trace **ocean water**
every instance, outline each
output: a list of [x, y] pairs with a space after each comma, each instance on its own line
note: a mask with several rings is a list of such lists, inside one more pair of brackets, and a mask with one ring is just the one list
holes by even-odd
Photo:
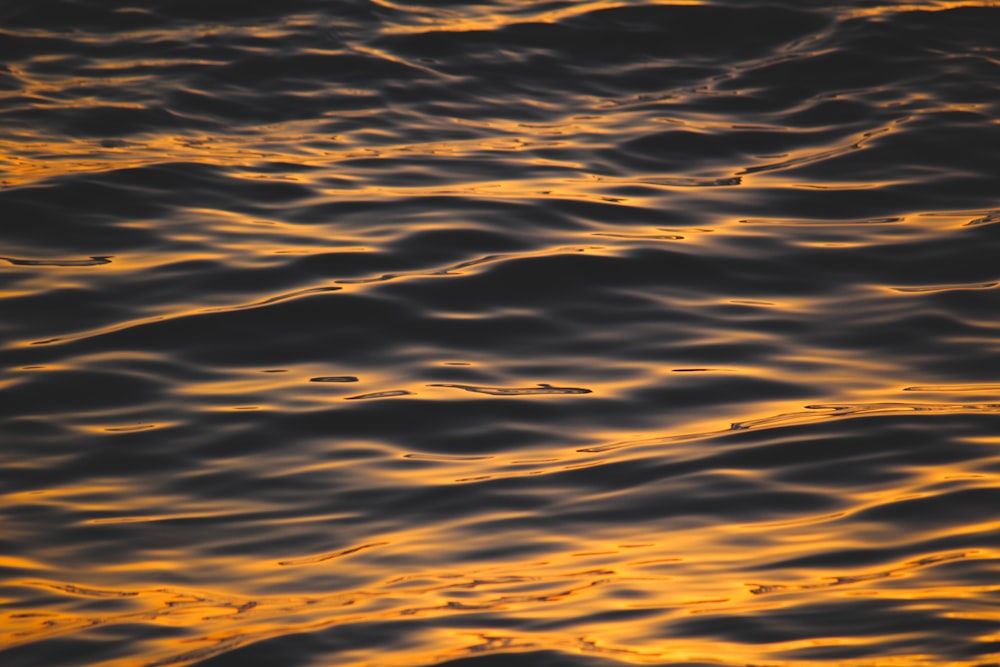
[[362, 667], [834, 666], [1000, 665], [1000, 8], [995, 2], [656, 1], [154, 0], [7, 0], [0, 4], [0, 658], [3, 667]]

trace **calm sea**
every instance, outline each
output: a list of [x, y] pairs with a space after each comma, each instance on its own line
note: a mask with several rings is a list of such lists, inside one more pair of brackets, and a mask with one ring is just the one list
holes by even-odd
[[279, 667], [980, 666], [1000, 664], [1000, 14], [997, 2], [933, 1], [373, 0], [0, 0], [0, 663], [5, 667]]

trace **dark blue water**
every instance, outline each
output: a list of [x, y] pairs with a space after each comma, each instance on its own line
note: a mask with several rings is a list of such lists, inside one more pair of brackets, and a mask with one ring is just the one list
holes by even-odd
[[1000, 664], [1000, 11], [994, 2], [708, 2], [487, 0], [472, 2], [152, 0], [132, 5], [102, 0], [0, 2], [0, 663], [7, 667], [463, 666], [616, 667], [627, 665], [910, 666]]

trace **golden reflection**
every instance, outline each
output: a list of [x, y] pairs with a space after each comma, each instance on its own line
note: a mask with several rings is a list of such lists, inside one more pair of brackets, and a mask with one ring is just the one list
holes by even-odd
[[[4, 620], [6, 646], [67, 633], [140, 622], [189, 631], [177, 639], [147, 639], [144, 658], [121, 658], [99, 663], [105, 667], [130, 667], [141, 664], [192, 664], [217, 654], [270, 638], [297, 633], [349, 631], [354, 624], [407, 619], [481, 618], [481, 622], [462, 620], [462, 632], [433, 624], [405, 651], [385, 652], [379, 664], [434, 664], [445, 655], [457, 658], [488, 650], [509, 652], [518, 648], [560, 649], [575, 654], [600, 654], [637, 664], [661, 664], [666, 660], [710, 658], [736, 664], [756, 662], [793, 667], [815, 664], [809, 660], [782, 659], [775, 657], [799, 648], [852, 645], [873, 650], [884, 637], [826, 637], [753, 644], [670, 636], [670, 623], [707, 615], [742, 615], [796, 609], [797, 596], [877, 595], [911, 605], [919, 604], [953, 617], [957, 613], [940, 606], [939, 600], [972, 598], [995, 592], [997, 588], [935, 585], [922, 590], [913, 582], [896, 591], [885, 587], [886, 580], [900, 581], [957, 559], [996, 559], [997, 553], [945, 553], [891, 565], [882, 569], [815, 573], [804, 582], [760, 583], [751, 575], [738, 578], [748, 552], [740, 547], [723, 558], [717, 547], [707, 554], [696, 530], [654, 537], [665, 541], [630, 549], [613, 540], [586, 545], [591, 551], [547, 555], [546, 560], [489, 564], [461, 573], [431, 571], [383, 581], [361, 589], [328, 595], [253, 596], [162, 588], [104, 589], [51, 581], [25, 581], [22, 585], [50, 590], [100, 607], [100, 601], [125, 609], [108, 613], [53, 612], [37, 615], [12, 615]], [[558, 624], [562, 619], [574, 618], [570, 631], [497, 629], [487, 620], [493, 611], [521, 619], [521, 626]], [[325, 568], [326, 561], [383, 545], [370, 544], [297, 564]], [[683, 554], [658, 561], [620, 558], [625, 550]], [[338, 655], [338, 665], [369, 665], [370, 654], [360, 651]], [[609, 613], [643, 612], [630, 623], [605, 624], [601, 619]], [[896, 655], [891, 663], [907, 667], [925, 664], [924, 655]], [[962, 611], [962, 617], [996, 621], [996, 611]], [[866, 659], [837, 661], [845, 665], [866, 665]]]
[[[414, 25], [396, 24], [386, 31], [392, 34], [405, 34], [420, 33], [430, 30], [449, 32], [494, 31], [512, 25], [524, 23], [552, 23], [600, 10], [630, 6], [621, 0], [587, 0], [556, 9], [541, 9], [528, 13], [534, 5], [545, 4], [529, 0], [501, 3], [501, 6], [510, 4], [510, 14], [498, 13], [496, 5], [472, 5], [467, 8], [456, 7], [436, 10], [431, 14], [422, 14], [414, 6], [406, 2], [395, 2], [391, 0], [374, 0], [375, 4], [419, 16]], [[680, 5], [690, 6], [705, 4], [703, 0], [658, 0], [647, 4]]]
[[[268, 126], [264, 142], [252, 134], [143, 134], [127, 139], [102, 140], [28, 135], [0, 140], [0, 159], [9, 165], [0, 185], [15, 186], [69, 174], [133, 168], [168, 162], [191, 162], [222, 167], [228, 173], [250, 179], [276, 179], [301, 182], [314, 188], [317, 194], [384, 197], [388, 194], [435, 191], [431, 185], [419, 188], [386, 188], [380, 184], [368, 184], [370, 175], [363, 169], [356, 173], [349, 167], [351, 161], [376, 158], [381, 160], [456, 157], [482, 158], [503, 154], [505, 164], [523, 160], [524, 164], [565, 168], [570, 183], [586, 184], [593, 176], [579, 172], [580, 165], [571, 160], [544, 160], [535, 155], [539, 151], [562, 148], [580, 151], [613, 143], [624, 128], [633, 133], [642, 125], [655, 124], [659, 119], [647, 119], [646, 112], [618, 110], [613, 114], [571, 114], [539, 124], [498, 118], [479, 119], [441, 118], [438, 132], [464, 126], [478, 131], [475, 138], [418, 142], [393, 141], [394, 135], [386, 135], [374, 145], [372, 131], [366, 128], [332, 135], [315, 120], [286, 122]], [[460, 187], [448, 187], [464, 193], [497, 186], [506, 187], [508, 196], [535, 196], [541, 190], [552, 190], [553, 181], [485, 181], [479, 185], [464, 173]], [[286, 162], [301, 167], [294, 175], [278, 176], [256, 167], [272, 162]], [[370, 110], [338, 112], [339, 119], [364, 118]], [[676, 175], [667, 175], [665, 185], [699, 181]], [[586, 186], [572, 189], [573, 195], [591, 196]], [[712, 130], [714, 121], [697, 121], [698, 126]]]
[[[528, 514], [500, 511], [380, 532], [375, 539], [304, 553], [286, 547], [286, 555], [263, 560], [252, 552], [200, 557], [201, 567], [226, 573], [214, 592], [157, 584], [157, 571], [184, 570], [192, 556], [185, 546], [132, 562], [94, 569], [86, 583], [36, 577], [15, 582], [24, 589], [64, 596], [63, 607], [42, 613], [20, 613], [16, 605], [3, 616], [3, 642], [8, 646], [139, 623], [184, 631], [180, 635], [143, 640], [143, 658], [114, 658], [98, 664], [108, 667], [134, 667], [143, 663], [188, 665], [254, 642], [299, 633], [350, 632], [353, 625], [415, 619], [437, 620], [402, 650], [386, 651], [380, 665], [426, 664], [493, 651], [556, 649], [579, 655], [603, 655], [626, 663], [657, 664], [673, 660], [708, 660], [804, 667], [815, 662], [788, 656], [817, 647], [854, 646], [861, 653], [875, 651], [885, 637], [834, 636], [748, 644], [713, 636], [672, 635], [670, 627], [695, 619], [794, 613], [803, 604], [835, 604], [842, 598], [872, 597], [939, 614], [996, 622], [997, 611], [948, 608], [957, 600], [977, 601], [999, 589], [937, 573], [955, 563], [996, 563], [1000, 552], [987, 548], [917, 552], [872, 563], [831, 558], [828, 565], [775, 565], [818, 554], [886, 547], [886, 554], [911, 542], [911, 537], [858, 519], [870, 510], [933, 493], [942, 482], [964, 489], [995, 487], [997, 475], [978, 472], [976, 460], [909, 470], [908, 482], [840, 490], [844, 508], [834, 512], [792, 512], [785, 518], [655, 522], [641, 517], [579, 533], [513, 528]], [[615, 458], [654, 457], [660, 462], [703, 456], [706, 437], [726, 448], [727, 437], [744, 431], [826, 419], [916, 413], [929, 415], [999, 409], [996, 405], [920, 404], [823, 405], [796, 411], [790, 401], [783, 412], [738, 423], [735, 430], [705, 420], [702, 432], [635, 441]], [[548, 456], [417, 456], [372, 443], [372, 451], [434, 468], [384, 470], [400, 484], [438, 486], [469, 484], [528, 474], [555, 474], [611, 461], [576, 449], [550, 451]], [[73, 504], [77, 511], [93, 514], [92, 526], [235, 518], [248, 511], [245, 503], [204, 507], [199, 511], [169, 511], [182, 499], [144, 495], [110, 483], [9, 499], [17, 503]], [[1000, 522], [987, 515], [923, 534], [921, 540], [996, 534]], [[335, 572], [348, 573], [355, 586], [326, 593], [314, 590], [309, 581]], [[49, 568], [44, 550], [34, 560], [6, 557], [1, 564], [40, 573]], [[536, 552], [527, 556], [494, 554], [498, 543], [490, 525], [506, 526], [504, 543]], [[370, 652], [338, 653], [338, 665], [370, 665]], [[885, 663], [909, 667], [927, 664], [926, 655], [896, 655]], [[716, 470], [734, 484], [755, 478], [753, 470]], [[116, 499], [125, 495], [143, 501], [124, 515]], [[254, 593], [271, 582], [279, 583], [288, 594]], [[124, 588], [99, 583], [119, 580], [126, 571], [134, 585]], [[494, 619], [518, 618], [517, 627], [496, 628]], [[264, 381], [286, 381], [293, 373], [261, 374]], [[320, 525], [336, 516], [312, 516], [298, 519]], [[607, 623], [608, 614], [634, 615], [626, 622]], [[302, 465], [344, 467], [347, 462], [311, 462]], [[306, 469], [287, 464], [281, 471], [293, 475]], [[981, 437], [971, 439], [989, 447], [998, 439]], [[402, 560], [409, 564], [403, 576], [393, 564]], [[486, 469], [494, 474], [475, 478], [467, 473]], [[868, 658], [836, 663], [860, 667]], [[291, 569], [300, 574], [293, 581], [282, 574]], [[317, 368], [303, 368], [296, 375], [314, 374]], [[300, 583], [300, 592], [288, 589], [291, 581]], [[449, 618], [464, 629], [452, 629]]]
[[924, 0], [923, 2], [915, 3], [886, 4], [877, 6], [852, 9], [845, 8], [845, 15], [854, 18], [861, 18], [873, 16], [883, 16], [902, 12], [917, 11], [941, 11], [953, 9], [987, 7], [994, 8], [998, 6], [997, 0]]

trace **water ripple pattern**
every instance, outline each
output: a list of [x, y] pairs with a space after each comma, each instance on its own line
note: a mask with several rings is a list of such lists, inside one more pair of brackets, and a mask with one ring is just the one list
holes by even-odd
[[191, 1], [35, 0], [0, 3], [0, 661], [5, 667], [526, 666], [983, 666], [1000, 664], [1000, 17], [993, 1], [498, 0], [433, 2], [378, 0]]

